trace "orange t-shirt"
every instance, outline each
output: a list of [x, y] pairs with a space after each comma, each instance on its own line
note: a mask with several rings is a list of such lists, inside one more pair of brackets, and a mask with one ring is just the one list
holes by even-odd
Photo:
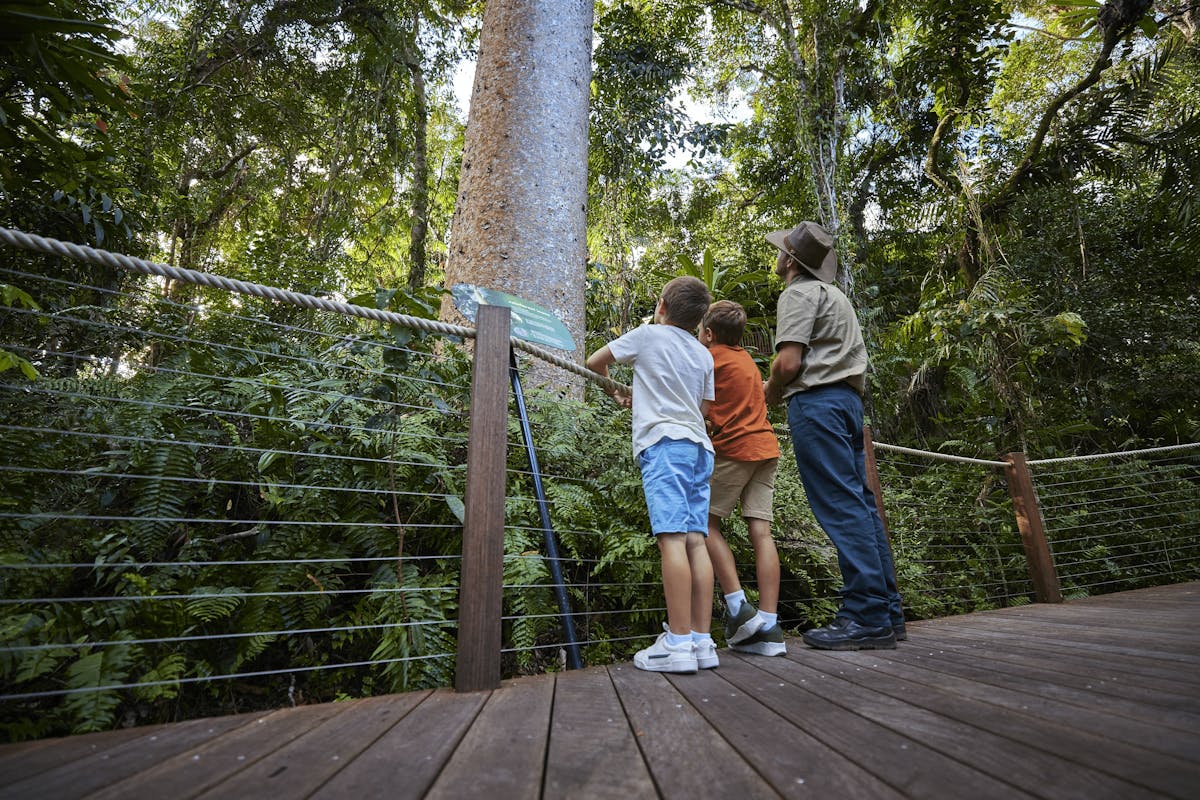
[[761, 372], [744, 348], [714, 343], [709, 349], [714, 361], [715, 397], [708, 415], [711, 425], [710, 437], [717, 456], [739, 461], [757, 461], [780, 457], [778, 438], [768, 420]]

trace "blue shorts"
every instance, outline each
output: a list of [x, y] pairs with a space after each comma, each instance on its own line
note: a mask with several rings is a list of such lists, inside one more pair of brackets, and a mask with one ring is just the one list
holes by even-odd
[[710, 489], [709, 485], [714, 463], [713, 455], [700, 444], [687, 440], [662, 439], [640, 452], [637, 459], [642, 474], [644, 490], [653, 534], [698, 532], [707, 536]]

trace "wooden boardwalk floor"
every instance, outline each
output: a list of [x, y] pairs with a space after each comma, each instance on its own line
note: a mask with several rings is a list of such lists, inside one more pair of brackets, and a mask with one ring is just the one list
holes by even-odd
[[1200, 797], [1200, 582], [912, 623], [908, 640], [892, 652], [822, 653], [790, 639], [786, 658], [743, 657], [721, 649], [721, 668], [687, 677], [638, 672], [628, 663], [510, 681], [494, 692], [427, 691], [0, 747], [0, 798], [419, 798], [759, 798], [1077, 798]]

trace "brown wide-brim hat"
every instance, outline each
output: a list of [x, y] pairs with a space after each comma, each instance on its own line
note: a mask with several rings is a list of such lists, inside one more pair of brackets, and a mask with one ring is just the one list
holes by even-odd
[[827, 283], [834, 283], [837, 271], [837, 258], [832, 236], [819, 224], [805, 220], [791, 230], [778, 230], [766, 235], [766, 240], [784, 253], [792, 257], [817, 279]]

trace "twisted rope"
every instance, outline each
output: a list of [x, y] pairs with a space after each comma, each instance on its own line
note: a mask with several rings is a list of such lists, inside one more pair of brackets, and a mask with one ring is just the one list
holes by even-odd
[[[0, 241], [18, 248], [167, 278], [312, 309], [327, 311], [444, 335], [474, 338], [477, 332], [474, 328], [346, 303], [274, 287], [229, 278], [211, 273], [181, 268], [10, 229], [0, 226]], [[629, 393], [630, 387], [589, 370], [544, 348], [514, 337], [510, 339], [511, 346], [595, 383], [606, 389]], [[1103, 459], [1120, 456], [1134, 456], [1198, 448], [1200, 443], [1187, 444], [1122, 452], [1046, 459], [1029, 460], [1027, 465], [1034, 466]], [[919, 450], [876, 442], [876, 449], [944, 461], [998, 467], [1007, 466], [1006, 462], [971, 458]]]
[[1161, 453], [1199, 448], [1200, 442], [1178, 445], [1119, 452], [1034, 460], [1028, 460], [1027, 465], [1036, 466], [1081, 461], [1086, 461], [1117, 457], [1127, 457]]
[[948, 462], [963, 463], [999, 467], [1006, 467], [1008, 463], [1001, 461], [985, 460], [926, 451], [878, 442], [874, 442], [874, 447], [879, 450], [883, 450]]
[[[0, 241], [21, 249], [55, 255], [79, 261], [138, 272], [312, 309], [320, 310], [387, 323], [431, 333], [468, 338], [477, 336], [474, 328], [377, 309], [369, 308], [274, 287], [229, 278], [211, 273], [176, 267], [103, 250], [0, 227]], [[592, 381], [607, 389], [629, 393], [629, 387], [593, 372], [546, 349], [517, 338], [509, 338], [512, 346], [561, 368]]]
[[[1119, 457], [1128, 457], [1200, 448], [1200, 443], [1187, 444], [1135, 450], [1044, 459], [1031, 459], [1026, 462], [1028, 466], [1037, 466], [1096, 460]], [[971, 458], [938, 453], [908, 448], [879, 442], [874, 442], [876, 449], [923, 457], [935, 460], [1001, 467], [1008, 466], [1007, 462]]]

